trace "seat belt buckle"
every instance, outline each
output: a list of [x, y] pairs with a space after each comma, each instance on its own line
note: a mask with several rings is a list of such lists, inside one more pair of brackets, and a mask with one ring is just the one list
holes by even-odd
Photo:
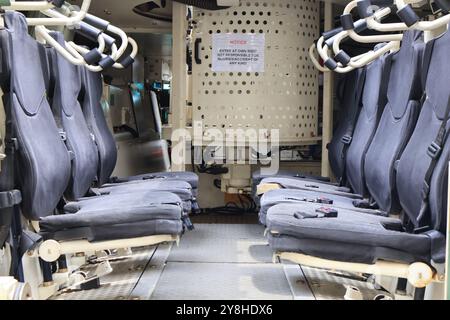
[[321, 208], [316, 209], [316, 212], [322, 214], [326, 218], [337, 218], [338, 216], [338, 211], [332, 208], [321, 207]]
[[434, 140], [428, 148], [427, 153], [432, 159], [436, 159], [440, 154], [442, 150], [441, 146], [439, 146]]
[[352, 140], [352, 136], [345, 134], [347, 135], [345, 135], [341, 138], [341, 142], [346, 145], [347, 145], [351, 144]]

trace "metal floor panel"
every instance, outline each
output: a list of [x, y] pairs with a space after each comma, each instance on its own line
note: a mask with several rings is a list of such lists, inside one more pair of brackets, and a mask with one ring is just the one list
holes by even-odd
[[353, 286], [359, 289], [363, 296], [363, 300], [373, 300], [377, 294], [382, 294], [390, 295], [384, 291], [375, 289], [371, 283], [341, 276], [337, 273], [333, 273], [329, 271], [321, 269], [307, 267], [301, 266], [303, 272], [314, 295], [317, 300], [343, 300], [345, 295], [347, 286]]
[[[125, 260], [114, 261], [110, 262], [113, 269], [113, 272], [101, 278], [101, 287], [95, 290], [60, 292], [55, 295], [50, 299], [55, 300], [113, 300], [144, 299], [149, 297], [138, 297], [135, 295], [131, 296], [133, 291], [146, 268], [148, 263], [155, 251], [155, 247], [133, 249], [133, 255]], [[87, 271], [96, 266], [90, 266], [82, 270]]]
[[151, 298], [155, 300], [206, 300], [210, 299], [227, 300], [233, 300], [237, 299], [242, 300], [280, 300], [293, 299], [292, 294], [281, 264], [247, 264], [225, 263], [201, 263], [169, 262], [165, 268], [158, 284]]
[[195, 224], [196, 229], [185, 234], [181, 240], [179, 248], [174, 246], [168, 260], [170, 262], [209, 262], [216, 263], [220, 262], [229, 263], [272, 263], [272, 251], [268, 245], [267, 241], [264, 237], [264, 227], [256, 224]]

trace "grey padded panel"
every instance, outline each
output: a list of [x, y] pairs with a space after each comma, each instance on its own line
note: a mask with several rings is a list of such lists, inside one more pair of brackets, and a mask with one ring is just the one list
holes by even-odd
[[71, 169], [70, 158], [66, 148], [60, 136], [46, 97], [46, 93], [39, 52], [39, 44], [29, 35], [25, 18], [21, 13], [7, 11], [4, 16], [10, 40], [10, 55], [14, 57], [11, 61], [11, 111], [19, 145], [19, 149], [17, 153], [19, 182], [23, 198], [22, 211], [25, 217], [32, 220], [38, 220], [53, 213], [69, 182]]
[[147, 236], [158, 234], [179, 234], [181, 230], [181, 218], [182, 214], [181, 199], [172, 193], [162, 192], [136, 192], [131, 197], [126, 194], [103, 196], [67, 204], [65, 208], [66, 214], [46, 217], [40, 221], [41, 232], [45, 237], [54, 236], [60, 239], [75, 239], [86, 238], [91, 241], [118, 239]]
[[338, 195], [328, 194], [318, 191], [287, 189], [281, 189], [277, 190], [272, 190], [264, 194], [261, 198], [261, 205], [259, 213], [259, 220], [264, 226], [266, 223], [266, 216], [268, 211], [271, 207], [281, 203], [289, 203], [298, 204], [300, 209], [304, 202], [316, 202], [320, 198], [334, 201], [333, 202], [332, 207], [337, 208], [344, 208], [351, 209], [352, 211], [376, 215], [386, 215], [386, 213], [379, 210], [358, 208], [354, 207], [353, 203], [355, 199]]
[[360, 82], [364, 81], [366, 69], [362, 68], [353, 71], [347, 74], [345, 80], [345, 84], [343, 98], [339, 112], [340, 117], [339, 124], [333, 133], [333, 137], [328, 147], [329, 156], [329, 160], [332, 171], [337, 179], [338, 180], [341, 178], [344, 172], [344, 166], [345, 166], [343, 154], [344, 150], [344, 145], [341, 140], [345, 134], [347, 134], [350, 128], [353, 127], [359, 113], [360, 107], [360, 101], [362, 84]]
[[92, 134], [94, 135], [99, 157], [99, 163], [97, 175], [98, 184], [101, 185], [105, 184], [109, 179], [115, 167], [117, 160], [117, 151], [115, 141], [113, 136], [109, 130], [100, 102], [102, 97], [102, 93], [103, 89], [102, 84], [103, 83], [101, 74], [88, 71], [86, 68], [82, 73], [82, 78], [83, 98], [81, 106], [88, 126]]
[[158, 235], [180, 235], [183, 231], [183, 223], [179, 220], [156, 219], [150, 220], [136, 222], [104, 225], [96, 225], [88, 227], [82, 227], [57, 231], [49, 233], [48, 232], [42, 233], [43, 238], [50, 238], [58, 241], [79, 240], [84, 239], [90, 242], [106, 241], [113, 240], [128, 239]]
[[115, 184], [104, 187], [98, 189], [99, 192], [103, 194], [112, 194], [133, 193], [139, 191], [162, 191], [171, 192], [179, 196], [183, 200], [193, 200], [192, 189], [190, 184], [184, 181], [172, 180], [174, 181], [162, 180], [139, 180], [141, 181], [128, 182], [130, 183]]
[[[47, 53], [49, 57], [50, 64], [50, 71], [54, 80], [54, 92], [51, 107], [56, 119], [60, 119], [60, 124], [66, 135], [66, 146], [73, 154], [71, 180], [65, 195], [70, 200], [75, 200], [81, 197], [85, 196], [96, 176], [97, 172], [98, 156], [96, 148], [85, 120], [78, 99], [81, 89], [81, 81], [79, 72], [79, 68], [72, 64], [52, 48], [48, 48]], [[65, 45], [64, 35], [59, 32], [52, 32], [52, 36], [63, 48]]]
[[[449, 86], [450, 78], [448, 54], [450, 47], [450, 32], [446, 33], [435, 40], [426, 86], [427, 98], [424, 103], [416, 128], [400, 160], [397, 177], [397, 186], [400, 201], [405, 212], [411, 220], [415, 221], [419, 213], [421, 205], [421, 195], [426, 172], [430, 166], [431, 158], [427, 153], [428, 146], [435, 140], [445, 114], [450, 94]], [[445, 235], [447, 210], [447, 198], [448, 164], [450, 157], [450, 142], [447, 138], [431, 180], [430, 203], [431, 227]], [[447, 122], [447, 130], [449, 130], [450, 124]]]
[[377, 130], [367, 153], [364, 168], [368, 190], [381, 209], [388, 212], [396, 211], [400, 209], [396, 192], [395, 170], [396, 162], [400, 157], [415, 127], [420, 109], [419, 101], [422, 94], [420, 83], [420, 65], [424, 47], [421, 37], [421, 32], [407, 31], [404, 35], [400, 51], [393, 55], [388, 92], [388, 101], [382, 116]]
[[346, 179], [351, 188], [354, 193], [364, 196], [368, 196], [364, 173], [365, 156], [375, 133], [386, 103], [387, 85], [389, 78], [392, 55], [385, 55], [366, 66], [366, 75], [363, 93], [362, 94], [362, 105], [355, 128], [352, 141], [348, 148], [346, 159]]
[[[411, 234], [400, 231], [402, 227], [402, 222], [396, 219], [358, 213], [351, 210], [338, 209], [338, 218], [323, 218], [297, 219], [294, 214], [304, 213], [315, 213], [317, 208], [325, 206], [317, 204], [305, 203], [300, 207], [294, 204], [280, 204], [270, 208], [267, 217], [267, 226], [273, 232], [277, 232], [284, 237], [299, 239], [291, 250], [322, 258], [342, 261], [372, 263], [378, 259], [401, 261], [408, 257], [407, 263], [414, 261], [420, 261], [429, 262], [431, 242], [429, 237], [424, 234]], [[395, 250], [399, 255], [373, 255], [368, 253], [383, 253], [383, 249]], [[360, 248], [370, 250], [365, 252]]]

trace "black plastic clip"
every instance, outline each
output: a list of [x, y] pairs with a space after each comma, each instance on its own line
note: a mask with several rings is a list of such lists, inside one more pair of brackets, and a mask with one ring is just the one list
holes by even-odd
[[321, 204], [325, 204], [330, 205], [334, 204], [334, 201], [331, 199], [323, 197], [318, 197], [316, 200], [317, 203]]
[[324, 215], [324, 217], [329, 218], [337, 218], [338, 216], [338, 211], [332, 208], [321, 207], [321, 208], [316, 209], [316, 212]]
[[442, 149], [437, 143], [433, 141], [429, 147], [428, 148], [427, 153], [432, 159], [436, 159], [440, 154], [442, 150]]
[[352, 136], [348, 135], [345, 135], [341, 138], [341, 142], [346, 145], [347, 145], [351, 144], [352, 140]]

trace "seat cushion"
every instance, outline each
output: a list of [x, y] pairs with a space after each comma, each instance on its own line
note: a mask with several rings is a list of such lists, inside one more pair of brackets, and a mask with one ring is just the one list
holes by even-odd
[[139, 192], [141, 193], [111, 195], [94, 198], [67, 204], [65, 208], [65, 214], [46, 217], [40, 220], [41, 234], [46, 238], [51, 238], [57, 240], [63, 240], [86, 239], [90, 241], [99, 241], [132, 238], [163, 234], [171, 234], [176, 235], [182, 233], [182, 217], [181, 199], [174, 194], [165, 192]]
[[430, 258], [431, 243], [430, 238], [427, 234], [410, 234], [402, 231], [402, 222], [396, 219], [360, 213], [345, 209], [338, 209], [338, 218], [311, 218], [301, 219], [297, 218], [305, 214], [315, 214], [317, 209], [323, 207], [331, 207], [318, 204], [305, 203], [300, 206], [296, 204], [281, 204], [271, 207], [267, 214], [267, 226], [270, 231], [269, 243], [276, 252], [295, 252], [331, 260], [364, 263], [372, 264], [379, 260], [401, 261], [407, 263], [420, 261], [429, 262]]
[[183, 212], [187, 215], [192, 211], [194, 198], [193, 191], [190, 184], [184, 181], [170, 180], [135, 180], [135, 181], [113, 184], [109, 184], [97, 190], [103, 195], [128, 194], [137, 192], [154, 191], [161, 191], [174, 193], [182, 200]]
[[290, 177], [292, 178], [278, 177], [270, 177], [262, 180], [260, 184], [276, 184], [280, 185], [283, 189], [296, 189], [307, 190], [326, 193], [331, 194], [339, 195], [353, 198], [358, 199], [362, 199], [361, 195], [353, 194], [349, 188], [339, 186], [335, 184], [300, 178]]
[[309, 202], [332, 201], [333, 207], [351, 209], [351, 210], [369, 214], [380, 215], [386, 215], [386, 213], [379, 210], [356, 208], [353, 204], [355, 200], [354, 198], [342, 196], [307, 190], [285, 189], [280, 189], [276, 190], [272, 190], [264, 194], [261, 198], [261, 205], [259, 213], [259, 220], [264, 226], [266, 222], [267, 211], [274, 206], [281, 203], [289, 203], [302, 205], [305, 202]]
[[187, 182], [175, 180], [136, 180], [128, 182], [113, 184], [108, 184], [98, 189], [101, 194], [118, 194], [134, 192], [149, 191], [162, 191], [171, 192], [176, 194], [183, 200], [192, 200], [193, 198], [191, 185]]
[[198, 175], [193, 172], [158, 172], [156, 173], [151, 173], [133, 176], [122, 178], [118, 178], [119, 182], [126, 182], [140, 180], [153, 180], [158, 179], [173, 180], [177, 180], [184, 181], [190, 184], [193, 189], [198, 189], [199, 178]]

